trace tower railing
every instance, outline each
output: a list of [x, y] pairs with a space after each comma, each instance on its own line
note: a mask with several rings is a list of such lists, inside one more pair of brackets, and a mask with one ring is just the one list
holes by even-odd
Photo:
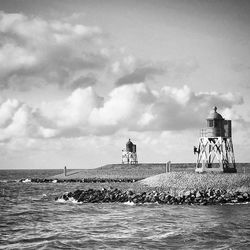
[[224, 128], [213, 128], [207, 127], [209, 128], [202, 128], [200, 131], [200, 137], [225, 137], [225, 132]]

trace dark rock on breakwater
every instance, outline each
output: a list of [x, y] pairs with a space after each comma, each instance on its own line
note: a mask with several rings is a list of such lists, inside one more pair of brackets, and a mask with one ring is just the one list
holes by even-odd
[[20, 182], [24, 182], [24, 183], [28, 182], [37, 183], [66, 183], [70, 182], [91, 183], [100, 183], [123, 182], [135, 182], [142, 179], [143, 178], [137, 179], [139, 178], [121, 178], [117, 179], [105, 178], [91, 178], [73, 179], [49, 179], [45, 178], [43, 179], [37, 178], [33, 178], [31, 179], [22, 179], [18, 181]]
[[137, 204], [148, 203], [171, 204], [177, 205], [186, 204], [208, 205], [230, 203], [235, 203], [250, 202], [250, 193], [235, 191], [237, 192], [222, 190], [216, 190], [210, 189], [201, 191], [197, 190], [184, 192], [182, 195], [174, 196], [167, 192], [161, 192], [157, 191], [136, 193], [130, 190], [128, 191], [123, 191], [116, 189], [111, 188], [107, 189], [104, 188], [100, 190], [89, 189], [87, 190], [77, 190], [73, 192], [66, 193], [61, 196], [57, 197], [56, 200], [61, 199], [65, 200], [65, 201], [73, 199], [78, 202], [87, 203], [100, 203], [123, 202], [132, 202]]

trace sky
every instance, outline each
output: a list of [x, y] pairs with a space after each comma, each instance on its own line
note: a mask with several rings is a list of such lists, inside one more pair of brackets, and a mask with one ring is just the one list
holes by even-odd
[[193, 153], [193, 146], [197, 146], [200, 129], [206, 126], [206, 118], [214, 106], [218, 106], [218, 112], [226, 119], [231, 119], [233, 128], [233, 140], [236, 162], [250, 162], [250, 56], [250, 1], [246, 0], [127, 0], [89, 0], [0, 0], [0, 169], [47, 168], [95, 168], [105, 164], [121, 162], [121, 152], [129, 138], [136, 144], [139, 162], [196, 162], [196, 157]]

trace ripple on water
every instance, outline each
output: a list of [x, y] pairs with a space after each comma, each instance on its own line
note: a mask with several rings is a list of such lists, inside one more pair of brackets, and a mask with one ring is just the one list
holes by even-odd
[[147, 249], [179, 249], [183, 248], [198, 249], [218, 248], [225, 249], [229, 248], [236, 249], [250, 249], [249, 240], [250, 221], [249, 214], [250, 204], [214, 206], [173, 206], [154, 204], [133, 205], [116, 203], [108, 204], [75, 204], [71, 202], [61, 203], [53, 201], [56, 195], [68, 190], [76, 190], [78, 184], [69, 186], [55, 183], [49, 185], [43, 184], [34, 185], [29, 183], [0, 183], [3, 185], [5, 197], [1, 197], [0, 212], [1, 249], [92, 249], [136, 249], [140, 248]]

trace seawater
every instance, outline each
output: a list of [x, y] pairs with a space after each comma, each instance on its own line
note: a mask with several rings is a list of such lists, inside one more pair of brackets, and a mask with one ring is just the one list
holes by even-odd
[[46, 172], [42, 171], [32, 172], [25, 170], [26, 172], [20, 171], [0, 171], [1, 176], [0, 185], [0, 249], [250, 249], [250, 204], [202, 206], [145, 204], [141, 205], [134, 205], [133, 203], [81, 204], [70, 202], [56, 202], [55, 197], [67, 191], [73, 191], [79, 188], [84, 189], [84, 183], [77, 184], [69, 183], [22, 183], [11, 181], [26, 177], [39, 176], [45, 177], [56, 173], [55, 169]]

